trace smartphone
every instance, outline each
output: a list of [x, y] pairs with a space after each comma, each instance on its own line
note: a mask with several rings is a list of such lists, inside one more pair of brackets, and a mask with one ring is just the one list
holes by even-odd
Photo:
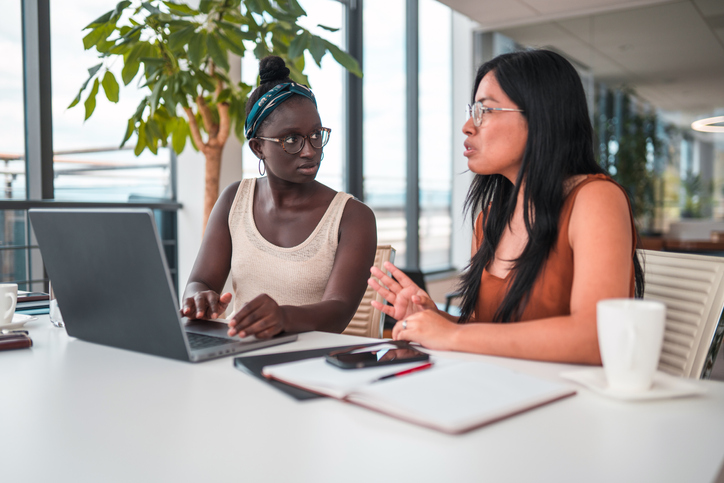
[[386, 343], [371, 347], [359, 347], [331, 352], [325, 356], [327, 362], [344, 369], [351, 369], [369, 367], [374, 367], [386, 365], [429, 360], [429, 355], [410, 346], [406, 343], [394, 342], [386, 342]]

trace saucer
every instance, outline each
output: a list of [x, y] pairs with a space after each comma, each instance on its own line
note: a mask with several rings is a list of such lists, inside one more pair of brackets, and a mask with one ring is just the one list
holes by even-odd
[[8, 324], [0, 324], [0, 330], [9, 330], [16, 329], [22, 327], [26, 323], [33, 320], [37, 320], [37, 317], [24, 314], [17, 313], [13, 315], [12, 323]]
[[697, 385], [687, 379], [673, 376], [660, 371], [655, 372], [653, 385], [649, 390], [632, 392], [609, 389], [603, 367], [594, 368], [560, 373], [561, 377], [576, 382], [601, 395], [615, 399], [632, 401], [641, 400], [650, 400], [680, 397], [701, 394], [706, 392], [706, 388]]

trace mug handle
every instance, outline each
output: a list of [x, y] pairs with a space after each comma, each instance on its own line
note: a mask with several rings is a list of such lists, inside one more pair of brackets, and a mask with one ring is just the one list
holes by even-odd
[[10, 302], [8, 310], [3, 314], [3, 319], [5, 319], [10, 316], [11, 316], [15, 309], [15, 299], [14, 299], [12, 294], [10, 293], [6, 293], [5, 296], [6, 297], [10, 299]]

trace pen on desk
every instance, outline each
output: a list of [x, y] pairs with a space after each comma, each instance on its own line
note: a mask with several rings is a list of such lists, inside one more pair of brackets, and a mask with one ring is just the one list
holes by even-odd
[[373, 383], [387, 379], [405, 375], [432, 367], [433, 363], [431, 362], [409, 369], [398, 372], [380, 377], [371, 382]]

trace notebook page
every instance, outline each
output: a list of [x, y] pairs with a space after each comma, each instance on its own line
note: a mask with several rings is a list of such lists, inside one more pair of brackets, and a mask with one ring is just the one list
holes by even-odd
[[575, 393], [575, 389], [565, 384], [550, 381], [491, 364], [480, 362], [461, 362], [456, 364], [443, 365], [427, 370], [365, 386], [346, 397], [350, 401], [393, 416], [450, 433], [459, 433]]

